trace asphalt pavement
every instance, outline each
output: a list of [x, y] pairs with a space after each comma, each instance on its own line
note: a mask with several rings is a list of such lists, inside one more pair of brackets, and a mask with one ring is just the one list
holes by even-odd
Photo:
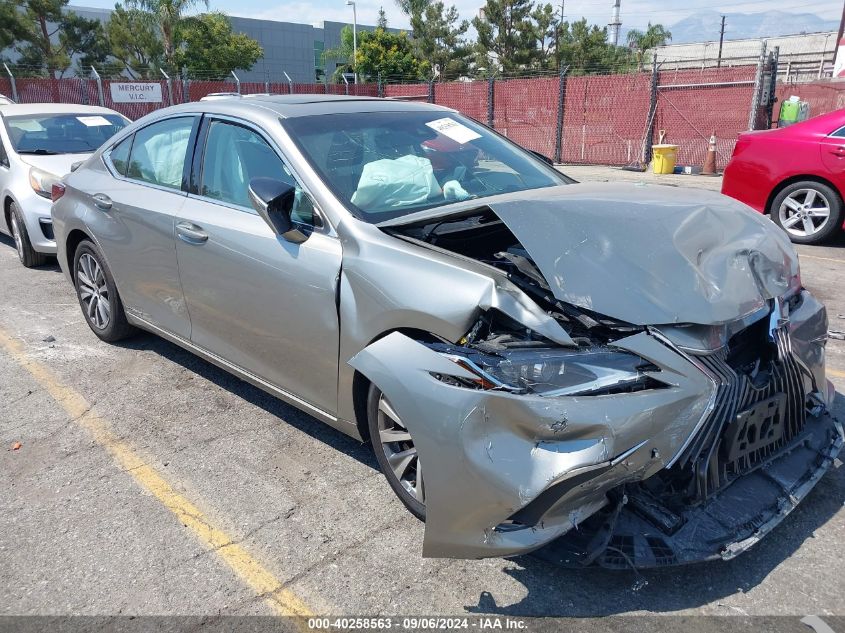
[[[422, 559], [423, 525], [405, 511], [382, 478], [370, 449], [161, 339], [145, 334], [115, 346], [99, 342], [84, 323], [73, 290], [54, 264], [28, 271], [19, 265], [11, 240], [0, 237], [0, 487], [4, 497], [0, 518], [0, 614], [171, 615], [263, 614], [447, 615], [570, 616], [642, 614], [773, 615], [844, 615], [845, 565], [845, 469], [839, 460], [806, 500], [772, 534], [739, 559], [643, 573], [561, 569], [532, 557], [467, 561]], [[829, 247], [800, 247], [803, 283], [828, 305], [832, 331], [845, 331], [845, 237]], [[831, 340], [828, 345], [830, 377], [845, 392], [845, 340]], [[838, 394], [835, 413], [845, 420], [845, 398]]]

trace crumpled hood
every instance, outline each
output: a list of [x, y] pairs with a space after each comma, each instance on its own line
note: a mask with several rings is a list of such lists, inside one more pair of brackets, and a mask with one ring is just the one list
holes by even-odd
[[761, 308], [767, 300], [782, 294], [798, 279], [798, 258], [788, 238], [769, 220], [739, 202], [715, 192], [660, 186], [597, 183], [572, 185], [530, 191], [492, 200], [489, 205], [526, 249], [559, 300], [637, 325], [680, 323], [713, 325], [737, 320]]
[[53, 174], [60, 178], [69, 173], [73, 164], [88, 159], [92, 153], [75, 153], [73, 154], [41, 155], [27, 154], [19, 155], [20, 159], [31, 166], [33, 166]]

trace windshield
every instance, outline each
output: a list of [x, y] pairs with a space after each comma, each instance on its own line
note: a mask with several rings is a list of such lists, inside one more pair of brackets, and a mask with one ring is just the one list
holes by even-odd
[[4, 117], [12, 148], [19, 154], [57, 154], [92, 153], [114, 134], [126, 126], [128, 121], [118, 114], [63, 113], [56, 114], [23, 115]]
[[463, 200], [564, 184], [571, 182], [552, 167], [486, 128], [458, 114], [449, 112], [378, 112], [307, 116], [285, 119], [283, 124], [306, 157], [327, 185], [356, 216], [374, 223]]

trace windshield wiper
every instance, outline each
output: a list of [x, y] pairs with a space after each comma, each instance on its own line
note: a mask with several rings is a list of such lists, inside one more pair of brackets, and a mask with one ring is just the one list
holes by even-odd
[[21, 154], [46, 155], [56, 155], [60, 153], [58, 152], [41, 148], [30, 150], [20, 150], [16, 153]]

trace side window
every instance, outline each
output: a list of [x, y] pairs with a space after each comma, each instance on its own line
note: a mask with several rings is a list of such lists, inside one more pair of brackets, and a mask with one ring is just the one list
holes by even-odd
[[845, 127], [843, 127], [833, 132], [830, 136], [837, 137], [845, 137]]
[[310, 198], [298, 185], [278, 155], [259, 134], [243, 126], [215, 119], [210, 123], [204, 152], [202, 172], [199, 189], [200, 195], [241, 206], [250, 207], [248, 188], [250, 180], [257, 177], [276, 178], [297, 188], [292, 220], [307, 224], [314, 225], [314, 210]]
[[182, 179], [190, 136], [195, 117], [178, 117], [154, 123], [136, 132], [132, 146], [127, 173], [127, 177], [158, 185], [179, 189], [182, 184]]
[[123, 176], [126, 176], [127, 171], [127, 167], [129, 163], [129, 153], [131, 148], [134, 135], [131, 135], [113, 147], [108, 156], [108, 160], [112, 163], [113, 169]]

